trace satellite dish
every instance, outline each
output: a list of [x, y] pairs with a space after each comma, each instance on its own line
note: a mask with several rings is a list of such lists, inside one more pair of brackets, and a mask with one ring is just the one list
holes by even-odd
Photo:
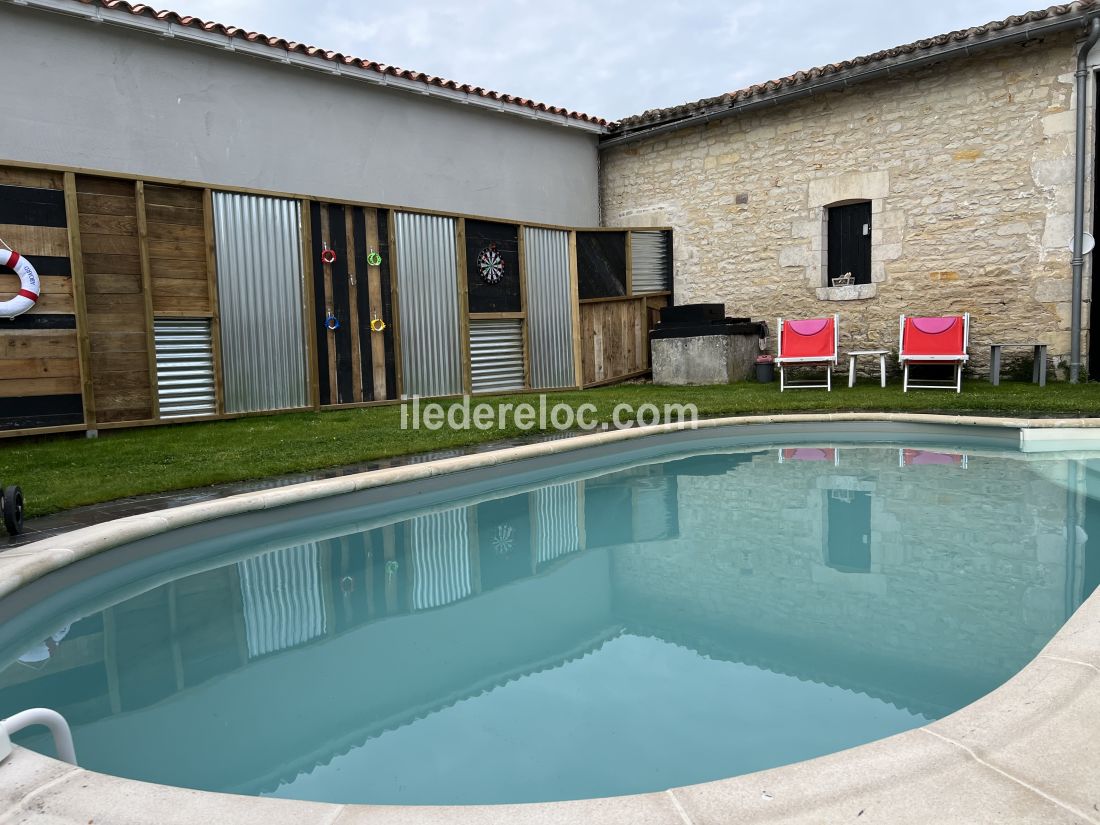
[[[1094, 236], [1090, 233], [1084, 231], [1082, 238], [1082, 254], [1087, 254], [1094, 250], [1096, 244]], [[1073, 239], [1072, 236], [1067, 246], [1070, 251], [1073, 252]]]

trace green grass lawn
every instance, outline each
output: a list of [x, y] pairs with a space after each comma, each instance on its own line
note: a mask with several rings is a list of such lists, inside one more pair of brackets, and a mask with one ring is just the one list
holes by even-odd
[[[102, 432], [98, 440], [69, 435], [0, 442], [0, 484], [20, 484], [27, 500], [28, 517], [138, 494], [168, 491], [350, 464], [386, 457], [458, 447], [535, 433], [514, 427], [487, 430], [401, 430], [399, 405], [315, 413], [296, 413], [214, 422]], [[698, 387], [656, 387], [644, 384], [621, 385], [579, 392], [552, 393], [548, 402], [595, 403], [600, 421], [609, 421], [615, 404], [695, 403], [701, 417], [796, 412], [885, 411], [934, 412], [1042, 417], [1049, 416], [1078, 417], [1100, 414], [1100, 384], [1052, 384], [1044, 388], [1025, 383], [1005, 383], [995, 388], [980, 380], [967, 382], [961, 395], [946, 391], [916, 390], [904, 395], [897, 383], [884, 389], [868, 379], [851, 390], [841, 381], [834, 383], [834, 391], [800, 390], [780, 394], [777, 383]], [[495, 404], [537, 402], [537, 395], [476, 398]]]

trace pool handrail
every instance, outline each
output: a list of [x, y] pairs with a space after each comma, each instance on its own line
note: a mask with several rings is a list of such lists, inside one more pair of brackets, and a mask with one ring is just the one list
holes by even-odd
[[49, 729], [53, 739], [58, 758], [63, 761], [73, 765], [78, 764], [71, 730], [64, 716], [56, 711], [46, 708], [31, 708], [0, 720], [0, 763], [11, 754], [10, 735], [31, 726], [41, 725]]

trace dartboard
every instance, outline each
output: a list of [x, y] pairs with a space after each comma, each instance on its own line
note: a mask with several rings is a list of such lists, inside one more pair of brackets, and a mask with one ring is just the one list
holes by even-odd
[[502, 279], [504, 272], [504, 261], [497, 249], [495, 244], [491, 244], [480, 251], [477, 258], [477, 266], [480, 277], [488, 284], [496, 284]]

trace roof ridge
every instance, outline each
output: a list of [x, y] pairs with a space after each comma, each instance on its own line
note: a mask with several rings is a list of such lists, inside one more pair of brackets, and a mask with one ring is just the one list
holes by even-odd
[[66, 0], [72, 3], [123, 12], [224, 36], [340, 64], [441, 88], [465, 93], [515, 106], [555, 115], [600, 126], [609, 126], [609, 121], [604, 118], [522, 97], [448, 79], [338, 52], [213, 21], [169, 10], [160, 10], [142, 3], [132, 3], [127, 0]]

